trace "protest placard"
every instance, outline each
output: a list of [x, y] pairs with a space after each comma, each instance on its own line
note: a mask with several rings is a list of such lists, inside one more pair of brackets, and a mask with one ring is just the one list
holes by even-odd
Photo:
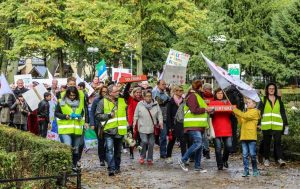
[[26, 102], [32, 111], [36, 110], [38, 107], [39, 102], [43, 100], [44, 93], [47, 92], [47, 91], [43, 84], [39, 84], [32, 89], [24, 93], [23, 92], [23, 96]]
[[177, 66], [165, 65], [164, 73], [163, 74], [162, 79], [166, 81], [166, 83], [170, 84], [174, 84], [181, 85], [185, 84], [186, 80], [186, 67]]
[[119, 83], [127, 83], [134, 82], [147, 81], [147, 76], [145, 75], [140, 75], [136, 76], [126, 77], [121, 77], [119, 81]]
[[179, 51], [173, 50], [175, 49], [170, 49], [169, 54], [166, 61], [166, 65], [177, 66], [187, 67], [187, 64], [189, 60], [190, 56], [190, 55], [187, 54]]

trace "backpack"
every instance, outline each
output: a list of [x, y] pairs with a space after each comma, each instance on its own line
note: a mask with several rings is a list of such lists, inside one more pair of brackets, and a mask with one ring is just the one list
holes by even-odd
[[183, 123], [184, 121], [184, 117], [185, 115], [188, 111], [185, 112], [184, 109], [185, 106], [188, 98], [190, 97], [188, 96], [187, 98], [183, 100], [183, 101], [179, 106], [174, 118], [174, 122], [177, 123]]

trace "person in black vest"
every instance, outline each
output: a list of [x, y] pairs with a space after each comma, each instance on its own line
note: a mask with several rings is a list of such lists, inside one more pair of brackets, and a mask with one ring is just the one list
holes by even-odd
[[47, 92], [44, 93], [44, 98], [38, 105], [38, 116], [39, 132], [39, 136], [46, 138], [47, 134], [47, 129], [51, 127], [50, 123], [49, 114], [49, 106], [50, 108], [49, 102], [51, 99], [51, 93]]

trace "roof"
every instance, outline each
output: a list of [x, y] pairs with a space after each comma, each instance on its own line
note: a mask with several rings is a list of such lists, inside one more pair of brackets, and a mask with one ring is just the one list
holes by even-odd
[[45, 77], [45, 76], [47, 72], [47, 67], [43, 66], [34, 66], [30, 72], [28, 73], [32, 73], [34, 69], [35, 71], [36, 69], [36, 71], [41, 77]]

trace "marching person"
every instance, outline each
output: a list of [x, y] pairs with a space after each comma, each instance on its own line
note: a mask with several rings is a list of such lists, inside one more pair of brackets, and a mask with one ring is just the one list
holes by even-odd
[[233, 111], [238, 120], [238, 122], [241, 126], [241, 130], [240, 139], [242, 146], [243, 161], [244, 167], [244, 172], [243, 177], [247, 177], [250, 175], [249, 172], [249, 164], [248, 159], [250, 155], [252, 166], [253, 172], [253, 176], [258, 176], [259, 174], [257, 167], [256, 154], [257, 127], [260, 117], [260, 111], [256, 108], [256, 104], [253, 100], [249, 99], [246, 100], [247, 107], [247, 111], [243, 112], [237, 108], [234, 108]]
[[77, 88], [72, 86], [68, 88], [62, 98], [58, 100], [58, 104], [57, 104], [55, 113], [55, 117], [57, 117], [58, 133], [62, 142], [68, 145], [72, 146], [73, 151], [72, 156], [73, 167], [75, 171], [76, 169], [77, 163], [80, 159], [80, 152], [79, 147], [82, 139], [83, 131], [83, 125], [86, 129], [88, 126], [88, 114], [85, 110], [84, 103], [84, 95], [82, 91], [77, 90]]
[[153, 149], [155, 141], [154, 136], [154, 130], [157, 124], [161, 129], [163, 126], [163, 120], [162, 113], [159, 106], [157, 102], [152, 99], [152, 92], [149, 90], [143, 92], [143, 96], [144, 100], [143, 100], [138, 103], [134, 113], [133, 125], [138, 125], [138, 130], [141, 140], [141, 146], [142, 148], [140, 156], [140, 164], [144, 164], [145, 159], [147, 159], [148, 166], [153, 164]]
[[105, 142], [106, 154], [106, 159], [108, 166], [108, 175], [113, 176], [116, 174], [120, 173], [121, 156], [122, 144], [124, 136], [127, 134], [127, 126], [128, 124], [126, 120], [126, 104], [124, 98], [119, 97], [120, 92], [118, 87], [114, 85], [110, 85], [108, 88], [108, 94], [98, 103], [95, 116], [97, 120], [105, 122], [102, 126]]
[[10, 112], [11, 107], [14, 103], [15, 100], [13, 94], [5, 93], [7, 94], [3, 94], [0, 99], [0, 123], [3, 124], [9, 125], [11, 123], [10, 118]]
[[188, 168], [186, 167], [186, 163], [193, 153], [195, 154], [195, 161], [194, 170], [199, 171], [203, 173], [207, 172], [205, 169], [201, 168], [202, 144], [202, 135], [208, 126], [208, 113], [212, 113], [213, 109], [208, 107], [202, 97], [200, 92], [202, 85], [201, 80], [194, 80], [192, 83], [192, 89], [190, 89], [187, 95], [187, 102], [184, 109], [186, 113], [184, 117], [184, 132], [187, 133], [193, 142], [193, 143], [188, 149], [182, 158], [179, 159], [179, 163], [181, 167], [184, 171], [188, 171]]
[[51, 101], [51, 93], [47, 92], [44, 93], [44, 98], [38, 105], [38, 109], [37, 113], [39, 126], [39, 135], [44, 138], [46, 138], [48, 129], [50, 129], [51, 128], [49, 116], [50, 116], [49, 113], [50, 108], [49, 101]]
[[[215, 152], [218, 170], [223, 170], [223, 166], [228, 169], [228, 162], [229, 154], [231, 153], [232, 143], [232, 131], [230, 119], [232, 113], [230, 112], [214, 112], [212, 115], [212, 124], [215, 134], [214, 144], [215, 148]], [[214, 94], [214, 98], [215, 100], [210, 102], [208, 106], [216, 106], [231, 105], [225, 98], [224, 92], [223, 92], [221, 88], [219, 88], [215, 90]], [[222, 146], [224, 146], [223, 154], [222, 152]]]
[[281, 159], [283, 158], [282, 154], [281, 143], [281, 136], [286, 128], [288, 127], [288, 123], [286, 113], [283, 102], [278, 94], [277, 87], [275, 83], [269, 83], [266, 87], [265, 92], [265, 96], [262, 101], [263, 105], [261, 107], [261, 114], [262, 116], [260, 124], [263, 135], [263, 146], [264, 158], [265, 158], [264, 162], [264, 166], [268, 167], [270, 164], [270, 159], [269, 161], [272, 136], [274, 139], [274, 147], [275, 161], [277, 161], [282, 168], [286, 163]]
[[101, 137], [99, 132], [102, 126], [101, 127], [101, 122], [95, 118], [95, 114], [96, 112], [97, 106], [102, 99], [107, 95], [108, 91], [108, 87], [104, 85], [104, 86], [99, 89], [99, 97], [94, 99], [94, 100], [91, 107], [90, 116], [90, 127], [95, 130], [96, 134], [97, 134], [98, 146], [98, 155], [100, 162], [100, 166], [105, 166], [105, 145], [104, 147], [105, 141], [102, 135]]
[[[136, 125], [133, 124], [133, 120], [135, 111], [138, 104], [143, 98], [142, 95], [142, 88], [140, 87], [134, 87], [130, 93], [130, 91], [129, 89], [131, 85], [132, 84], [128, 83], [125, 88], [124, 91], [124, 98], [127, 102], [128, 105], [127, 110], [127, 115], [129, 127], [129, 129], [132, 135], [133, 135], [134, 131]], [[130, 147], [130, 158], [133, 159], [134, 159], [133, 151], [133, 147]]]
[[163, 127], [160, 132], [159, 140], [160, 150], [160, 158], [165, 159], [167, 155], [167, 128], [166, 124], [167, 118], [167, 105], [170, 99], [166, 91], [166, 83], [164, 80], [160, 80], [157, 82], [157, 86], [152, 91], [152, 95], [153, 99], [157, 101], [159, 105], [162, 112], [163, 118]]
[[20, 92], [18, 96], [18, 97], [15, 103], [12, 105], [11, 110], [15, 111], [14, 112], [13, 124], [15, 125], [17, 129], [19, 129], [23, 131], [27, 131], [27, 121], [29, 110], [29, 108], [23, 97], [23, 96]]
[[176, 121], [175, 116], [179, 107], [183, 102], [183, 95], [184, 91], [182, 86], [177, 86], [177, 85], [173, 87], [172, 91], [173, 96], [171, 98], [169, 103], [167, 107], [167, 127], [168, 131], [172, 134], [172, 140], [169, 140], [169, 142], [167, 146], [167, 161], [168, 163], [172, 163], [172, 152], [174, 145], [177, 139], [180, 143], [181, 154], [182, 156], [185, 154], [187, 145], [184, 133], [183, 127], [183, 123], [180, 123]]

